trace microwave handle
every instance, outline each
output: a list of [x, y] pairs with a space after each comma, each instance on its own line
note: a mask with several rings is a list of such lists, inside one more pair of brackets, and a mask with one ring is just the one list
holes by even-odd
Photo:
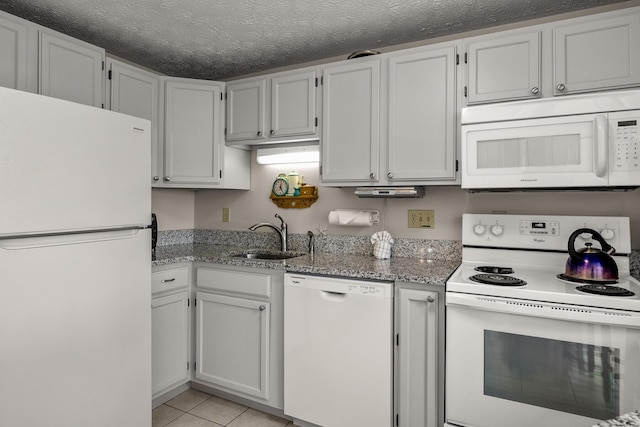
[[595, 118], [595, 137], [594, 146], [595, 168], [596, 177], [604, 177], [606, 173], [608, 161], [607, 138], [607, 118], [603, 115], [597, 115]]

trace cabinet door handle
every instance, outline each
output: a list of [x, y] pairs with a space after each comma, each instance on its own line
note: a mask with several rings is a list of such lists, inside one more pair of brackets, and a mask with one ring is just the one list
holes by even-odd
[[261, 137], [262, 136], [262, 132], [260, 131], [258, 131], [257, 134], [258, 137]]
[[172, 282], [176, 280], [175, 278], [170, 278], [172, 279], [167, 279], [161, 280], [161, 283], [167, 283]]
[[171, 181], [171, 177], [169, 176], [165, 176], [164, 179], [166, 181]]
[[389, 179], [393, 178], [393, 175], [390, 171], [389, 173], [388, 171], [387, 176]]
[[266, 308], [266, 306], [264, 305], [260, 305], [259, 308], [260, 311], [264, 311]]
[[435, 302], [435, 298], [432, 296], [428, 296], [427, 298], [427, 302], [431, 303]]
[[159, 182], [159, 176], [154, 176], [153, 179], [153, 181], [157, 182], [158, 180]]
[[539, 88], [537, 87], [533, 87], [531, 90], [531, 92], [532, 94], [537, 95], [539, 92]]
[[556, 90], [560, 92], [564, 91], [566, 88], [567, 87], [563, 84], [561, 83], [556, 86]]
[[372, 172], [370, 174], [370, 179], [374, 179], [376, 178], [376, 174]]
[[271, 136], [275, 135], [276, 132], [273, 130], [271, 130], [270, 133]]

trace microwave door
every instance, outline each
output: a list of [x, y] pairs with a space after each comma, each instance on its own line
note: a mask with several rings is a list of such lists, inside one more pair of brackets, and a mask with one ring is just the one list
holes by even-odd
[[463, 164], [462, 187], [471, 189], [514, 188], [545, 188], [594, 187], [607, 185], [607, 119], [605, 115], [584, 115], [558, 118], [550, 118], [470, 125], [463, 125]]

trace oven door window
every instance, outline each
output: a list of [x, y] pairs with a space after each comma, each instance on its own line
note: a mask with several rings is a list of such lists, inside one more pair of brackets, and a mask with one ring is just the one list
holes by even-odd
[[597, 345], [488, 330], [484, 330], [484, 394], [486, 395], [597, 419], [608, 419], [616, 417], [619, 413], [620, 377], [620, 349], [603, 345]]
[[[447, 305], [446, 320], [446, 416], [451, 424], [478, 427], [536, 427], [543, 426], [583, 427], [640, 408], [640, 329], [628, 326], [600, 324], [590, 319], [588, 313], [578, 320], [585, 308], [568, 306], [558, 311], [557, 318], [540, 317], [458, 305]], [[537, 304], [521, 304], [534, 311]], [[506, 304], [515, 311], [518, 304]]]

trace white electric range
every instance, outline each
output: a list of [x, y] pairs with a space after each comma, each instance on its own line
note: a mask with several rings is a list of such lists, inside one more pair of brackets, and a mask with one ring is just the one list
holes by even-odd
[[[462, 264], [446, 282], [446, 425], [480, 427], [547, 426], [584, 427], [640, 407], [640, 283], [629, 274], [630, 231], [629, 218], [569, 216], [465, 214], [463, 218], [463, 249]], [[589, 228], [600, 232], [617, 251], [613, 256], [618, 268], [618, 283], [579, 283], [562, 279], [568, 257], [568, 239], [579, 228]], [[600, 245], [585, 233], [576, 239], [575, 246]], [[604, 291], [604, 295], [590, 293]]]

